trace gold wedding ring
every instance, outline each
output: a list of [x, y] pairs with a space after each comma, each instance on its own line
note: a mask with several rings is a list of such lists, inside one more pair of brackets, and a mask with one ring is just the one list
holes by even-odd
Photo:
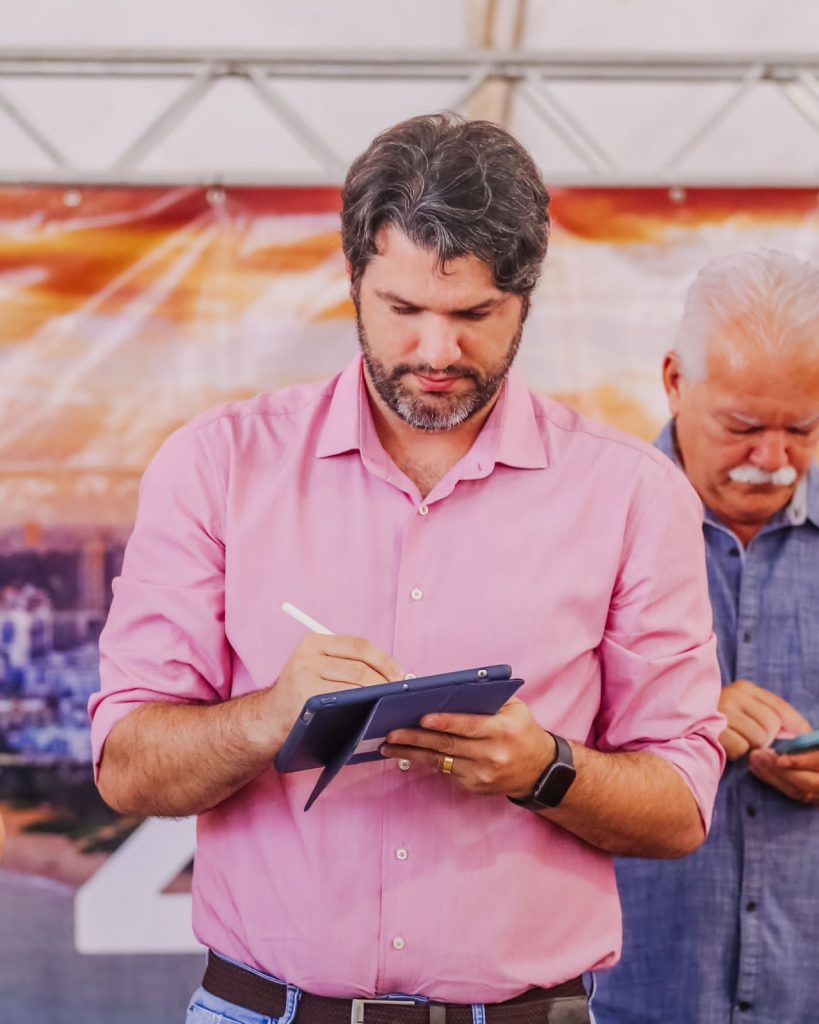
[[440, 771], [445, 774], [451, 774], [453, 769], [454, 761], [454, 757], [450, 755], [445, 755], [442, 760]]

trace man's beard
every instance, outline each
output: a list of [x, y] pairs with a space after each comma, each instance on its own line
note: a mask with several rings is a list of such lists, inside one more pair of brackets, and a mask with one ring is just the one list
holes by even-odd
[[[378, 394], [392, 411], [413, 428], [429, 432], [445, 432], [460, 426], [483, 409], [494, 399], [506, 378], [519, 348], [523, 327], [523, 316], [505, 355], [499, 364], [486, 373], [454, 364], [442, 370], [434, 368], [427, 364], [399, 364], [391, 369], [375, 357], [371, 349], [361, 317], [356, 316], [357, 329], [363, 357], [370, 379]], [[413, 394], [402, 381], [407, 374], [420, 374], [440, 379], [447, 376], [470, 379], [475, 386], [465, 395], [443, 393]]]

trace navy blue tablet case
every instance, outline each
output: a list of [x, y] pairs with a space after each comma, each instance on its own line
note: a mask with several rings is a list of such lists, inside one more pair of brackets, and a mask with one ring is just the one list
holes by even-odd
[[322, 772], [305, 806], [306, 811], [344, 766], [383, 759], [378, 749], [387, 733], [393, 729], [418, 727], [424, 715], [436, 712], [494, 715], [524, 682], [520, 679], [512, 679], [510, 666], [490, 666], [315, 696], [306, 702], [301, 714], [275, 760], [277, 771], [290, 772], [322, 767]]

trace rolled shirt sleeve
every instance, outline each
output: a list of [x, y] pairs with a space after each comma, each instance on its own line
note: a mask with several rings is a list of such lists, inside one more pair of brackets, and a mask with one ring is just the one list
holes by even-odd
[[196, 704], [225, 700], [230, 694], [230, 656], [224, 630], [224, 585], [225, 551], [223, 542], [224, 490], [210, 458], [201, 427], [195, 421], [168, 438], [143, 477], [136, 524], [127, 547], [121, 574], [113, 583], [114, 599], [100, 642], [101, 691], [89, 699], [94, 765], [97, 772], [105, 740], [113, 726], [134, 707], [157, 700]]
[[602, 751], [646, 751], [671, 763], [680, 773], [694, 795], [707, 830], [726, 756], [717, 738], [725, 727], [725, 718], [717, 711], [720, 689], [706, 573], [701, 503], [685, 477], [669, 463], [664, 477], [654, 481], [653, 492], [645, 495], [630, 519], [624, 538], [622, 558], [600, 651], [603, 679], [602, 701], [597, 721], [596, 746]]

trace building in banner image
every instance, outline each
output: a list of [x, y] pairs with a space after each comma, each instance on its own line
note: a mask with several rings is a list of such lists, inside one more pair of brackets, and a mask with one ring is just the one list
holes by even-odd
[[36, 796], [35, 778], [59, 776], [65, 781], [90, 781], [91, 750], [86, 706], [89, 697], [99, 686], [97, 643], [110, 600], [111, 580], [121, 566], [122, 543], [107, 541], [98, 536], [49, 539], [33, 547], [11, 534], [0, 542], [0, 766], [0, 796]]

